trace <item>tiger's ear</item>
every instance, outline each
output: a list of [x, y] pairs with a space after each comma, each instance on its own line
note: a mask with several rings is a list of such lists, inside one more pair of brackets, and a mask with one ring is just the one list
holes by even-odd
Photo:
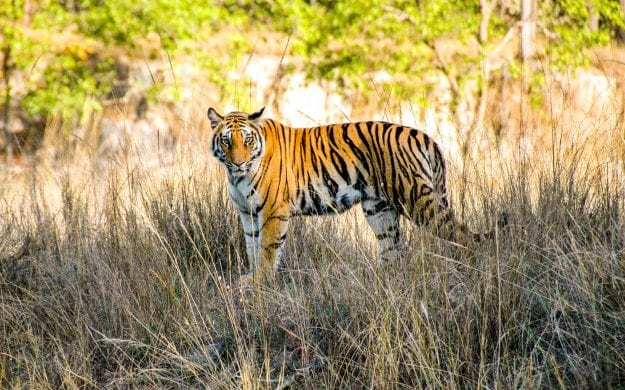
[[249, 114], [248, 119], [253, 121], [259, 119], [262, 115], [264, 111], [265, 107], [262, 107], [262, 108], [255, 112], [251, 114]]
[[211, 107], [211, 108], [208, 109], [207, 115], [209, 120], [210, 120], [212, 129], [215, 130], [218, 124], [223, 120], [223, 116], [220, 115], [216, 110]]

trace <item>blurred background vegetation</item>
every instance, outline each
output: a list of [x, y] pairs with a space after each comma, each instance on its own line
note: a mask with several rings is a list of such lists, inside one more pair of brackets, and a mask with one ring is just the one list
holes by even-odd
[[[86, 0], [0, 0], [0, 388], [289, 388], [585, 388], [625, 388], [625, 64], [623, 0], [302, 1]], [[292, 224], [279, 281], [248, 300], [232, 287], [247, 269], [243, 231], [227, 194], [226, 176], [209, 152], [211, 131], [206, 119], [206, 108], [252, 110], [267, 105], [267, 115], [297, 127], [344, 120], [388, 120], [422, 128], [440, 143], [447, 161], [450, 198], [457, 216], [475, 231], [491, 230], [499, 210], [508, 210], [511, 224], [492, 239], [468, 248], [452, 245], [406, 223], [402, 227], [409, 251], [402, 260], [385, 268], [375, 267], [377, 244], [359, 208], [336, 217], [302, 219]]]
[[[456, 115], [455, 110], [468, 95], [479, 100], [495, 79], [520, 80], [529, 93], [539, 90], [545, 78], [545, 67], [551, 71], [588, 65], [593, 58], [591, 49], [612, 44], [624, 38], [623, 0], [465, 0], [457, 2], [439, 1], [329, 1], [277, 0], [273, 1], [117, 0], [2, 0], [0, 7], [0, 83], [2, 140], [0, 147], [10, 157], [20, 146], [11, 112], [15, 110], [26, 130], [38, 129], [37, 138], [53, 123], [67, 136], [99, 110], [103, 101], [115, 96], [121, 58], [132, 63], [147, 64], [150, 59], [165, 58], [171, 67], [173, 92], [167, 95], [174, 103], [180, 92], [175, 84], [176, 69], [171, 58], [191, 57], [198, 72], [220, 92], [211, 99], [224, 101], [233, 97], [232, 77], [227, 75], [254, 53], [260, 40], [273, 42], [276, 50], [300, 61], [282, 71], [302, 70], [309, 81], [331, 82], [337, 92], [372, 94], [381, 106], [390, 98], [427, 105], [428, 92], [444, 77], [451, 93], [450, 116]], [[148, 98], [163, 97], [162, 91], [172, 86], [157, 82], [153, 77], [142, 87]], [[247, 101], [248, 105], [270, 103]], [[540, 100], [539, 93], [529, 99]]]

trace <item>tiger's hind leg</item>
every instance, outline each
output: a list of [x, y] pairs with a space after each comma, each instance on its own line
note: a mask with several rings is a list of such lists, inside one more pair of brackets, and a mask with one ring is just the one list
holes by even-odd
[[[415, 190], [414, 198], [416, 199], [416, 203], [412, 204], [412, 208], [407, 208], [407, 214], [412, 221], [429, 229], [436, 235], [444, 239], [464, 245], [468, 245], [471, 241], [480, 241], [479, 235], [471, 232], [466, 226], [457, 222], [454, 216], [445, 193], [437, 193], [428, 186], [423, 185], [420, 190]], [[415, 195], [418, 191], [419, 196]]]
[[436, 192], [429, 186], [422, 184], [421, 186], [413, 188], [411, 197], [413, 201], [406, 204], [405, 211], [407, 217], [416, 224], [428, 228], [435, 234], [442, 238], [450, 240], [454, 240], [457, 234], [453, 216], [446, 194], [440, 194]]
[[362, 202], [362, 208], [365, 214], [367, 221], [374, 233], [379, 245], [379, 259], [382, 264], [398, 259], [401, 254], [399, 238], [399, 215], [397, 209], [383, 199], [369, 199]]

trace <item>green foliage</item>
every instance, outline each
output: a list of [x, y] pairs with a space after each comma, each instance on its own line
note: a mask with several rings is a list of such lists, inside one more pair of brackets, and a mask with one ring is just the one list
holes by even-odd
[[160, 38], [164, 47], [169, 50], [175, 50], [180, 43], [206, 36], [205, 34], [225, 25], [234, 26], [240, 25], [246, 20], [246, 16], [241, 12], [230, 12], [226, 7], [218, 5], [212, 2], [202, 2], [195, 0], [146, 0], [134, 1], [112, 0], [104, 2], [97, 0], [83, 0], [79, 2], [81, 11], [77, 14], [76, 22], [81, 32], [86, 35], [99, 38], [106, 43], [122, 45], [132, 48], [136, 48], [146, 36], [152, 33], [157, 34]]
[[[16, 1], [0, 8], [5, 20], [11, 20], [10, 24], [5, 24], [3, 29], [4, 45], [11, 48], [11, 68], [25, 72], [25, 88], [13, 93], [18, 97], [27, 116], [43, 120], [50, 115], [56, 116], [66, 122], [77, 117], [91, 96], [98, 96], [100, 92], [107, 89], [98, 82], [101, 73], [110, 71], [110, 65], [106, 61], [101, 63], [94, 60], [92, 51], [93, 41], [74, 38], [67, 30], [71, 25], [72, 18], [65, 8], [55, 2], [38, 2], [34, 12], [25, 13], [25, 2]], [[67, 35], [68, 39], [62, 39], [63, 34]], [[7, 34], [7, 25], [10, 29]]]
[[[83, 113], [86, 107], [93, 107], [93, 100], [104, 95], [110, 91], [110, 85], [108, 81], [112, 79], [114, 74], [114, 68], [112, 60], [101, 60], [89, 57], [82, 47], [72, 47], [65, 53], [55, 55], [45, 68], [38, 83], [40, 87], [34, 87], [23, 97], [22, 106], [32, 118], [40, 118], [50, 115], [60, 118], [67, 124], [71, 124], [72, 119], [76, 118], [77, 113]], [[96, 102], [95, 108], [99, 107]]]
[[[383, 90], [400, 98], [423, 99], [423, 93], [434, 87], [442, 75], [458, 86], [458, 95], [464, 94], [464, 85], [474, 85], [482, 76], [482, 61], [519, 22], [519, 7], [496, 1], [487, 23], [487, 39], [478, 39], [483, 10], [478, 0], [416, 2], [404, 0], [383, 1], [379, 0], [330, 1], [282, 0], [255, 2], [249, 0], [206, 2], [194, 0], [79, 0], [71, 2], [41, 1], [27, 3], [23, 0], [13, 0], [0, 5], [0, 46], [11, 50], [14, 67], [28, 74], [27, 89], [19, 93], [28, 114], [35, 116], [59, 116], [65, 120], [79, 116], [86, 99], [99, 100], [109, 89], [113, 77], [111, 52], [125, 55], [156, 56], [161, 49], [172, 55], [191, 52], [208, 79], [217, 85], [224, 97], [232, 92], [232, 82], [227, 76], [254, 43], [247, 41], [248, 33], [260, 34], [280, 32], [292, 35], [292, 53], [302, 58], [308, 78], [329, 80], [358, 89]], [[585, 64], [587, 60], [583, 49], [607, 43], [624, 23], [623, 12], [618, 0], [550, 0], [539, 3], [537, 45], [546, 49], [538, 55], [546, 55], [555, 67]], [[229, 31], [227, 42], [214, 43], [219, 31]], [[227, 52], [216, 55], [205, 47], [223, 47]], [[590, 28], [591, 13], [598, 19], [597, 29]], [[97, 54], [93, 50], [112, 47]], [[391, 77], [376, 77], [384, 73]], [[379, 93], [381, 100], [388, 95]]]
[[[323, 78], [358, 87], [372, 87], [371, 82], [366, 78], [380, 71], [391, 73], [393, 81], [387, 87], [400, 98], [411, 97], [423, 90], [427, 90], [436, 79], [429, 77], [441, 71], [456, 81], [461, 88], [470, 80], [478, 80], [481, 76], [482, 57], [499, 44], [505, 33], [518, 24], [519, 18], [518, 11], [495, 1], [495, 9], [488, 21], [488, 40], [478, 44], [479, 28], [482, 16], [480, 2], [476, 0], [449, 2], [440, 0], [416, 3], [408, 1], [360, 1], [291, 2], [292, 25], [297, 27], [298, 39], [294, 46], [298, 55], [305, 57], [308, 74], [312, 78]], [[541, 3], [538, 24], [537, 44], [548, 40], [547, 52], [554, 66], [559, 67], [584, 64], [587, 60], [583, 48], [606, 44], [624, 22], [619, 2], [614, 0], [555, 0]], [[442, 64], [436, 51], [445, 45], [456, 45], [455, 52]], [[598, 30], [592, 32], [589, 25], [589, 5], [593, 8], [599, 20]]]
[[[442, 1], [432, 1], [419, 4], [407, 1], [367, 1], [361, 0], [306, 4], [299, 4], [295, 13], [299, 40], [294, 44], [296, 53], [306, 58], [306, 65], [309, 76], [313, 78], [324, 78], [358, 87], [373, 88], [371, 79], [377, 72], [386, 72], [392, 75], [393, 81], [384, 86], [400, 97], [409, 97], [421, 90], [429, 88], [434, 80], [430, 77], [441, 65], [435, 57], [434, 46], [439, 39], [448, 39], [466, 44], [476, 35], [480, 19], [479, 1], [464, 1], [453, 3]], [[453, 75], [463, 73], [475, 77], [479, 56], [465, 56], [452, 63], [452, 68], [446, 70]]]
[[[3, 4], [0, 8], [0, 37], [3, 39], [0, 42], [0, 50], [3, 56], [8, 52], [10, 53], [10, 60], [9, 67], [17, 66], [21, 65], [19, 61], [20, 59], [20, 51], [24, 37], [23, 33], [16, 25], [18, 20], [22, 19], [24, 15], [23, 8], [23, 1], [19, 0], [15, 0], [10, 4]], [[11, 69], [0, 69], [0, 76], [5, 77], [4, 72]]]
[[[119, 1], [80, 0], [72, 3], [49, 1], [40, 2], [28, 9], [22, 0], [0, 6], [0, 18], [11, 22], [0, 24], [4, 47], [10, 46], [13, 61], [12, 66], [26, 73], [26, 89], [17, 95], [27, 116], [34, 118], [56, 117], [71, 127], [74, 120], [83, 116], [86, 110], [97, 109], [98, 103], [110, 90], [114, 75], [114, 57], [103, 53], [96, 53], [96, 47], [117, 47], [114, 52], [131, 56], [142, 53], [145, 46], [155, 42], [162, 49], [173, 55], [180, 51], [196, 51], [198, 43], [207, 40], [215, 30], [228, 26], [241, 26], [248, 18], [243, 11], [208, 2], [185, 0], [171, 1], [167, 0]], [[207, 70], [213, 80], [225, 83], [224, 71], [232, 61], [211, 58], [207, 56], [198, 63]], [[232, 58], [237, 58], [238, 53], [247, 48], [238, 38], [231, 48]]]
[[[614, 36], [619, 27], [625, 27], [625, 19], [619, 1], [611, 0], [552, 0], [541, 2], [541, 20], [546, 29], [548, 42], [547, 53], [553, 64], [557, 67], [583, 65], [588, 63], [588, 58], [584, 53], [582, 49], [607, 44]], [[595, 32], [590, 27], [591, 8], [599, 21], [598, 28]]]

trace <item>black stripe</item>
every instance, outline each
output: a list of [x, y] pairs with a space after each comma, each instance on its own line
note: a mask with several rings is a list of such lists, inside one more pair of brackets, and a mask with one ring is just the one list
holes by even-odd
[[[357, 147], [353, 140], [348, 136], [348, 132], [349, 124], [344, 124], [343, 130], [344, 134], [344, 138], [346, 145], [349, 149], [355, 156], [357, 160], [361, 163], [367, 173], [371, 173], [370, 163], [369, 159], [368, 159], [363, 151]], [[358, 126], [355, 127], [358, 128]], [[362, 142], [362, 137], [361, 140]]]
[[320, 213], [322, 208], [322, 201], [320, 195], [315, 189], [312, 184], [312, 183], [309, 182], [308, 190], [313, 209], [312, 211], [315, 213]]
[[246, 176], [240, 176], [236, 178], [235, 178], [233, 183], [235, 187], [238, 186], [245, 177]]
[[427, 181], [431, 182], [433, 181], [431, 176], [430, 176], [428, 172], [423, 165], [423, 154], [415, 156], [415, 160], [417, 164], [419, 167], [420, 172], [427, 178]]
[[283, 242], [275, 242], [270, 244], [269, 244], [264, 247], [275, 249], [274, 250], [281, 248], [283, 244]]
[[330, 198], [335, 199], [338, 191], [338, 185], [332, 178], [328, 170], [323, 167], [321, 168], [322, 172], [322, 177], [324, 186], [327, 187]]
[[382, 192], [381, 180], [384, 180], [384, 177], [381, 177], [384, 170], [384, 166], [383, 157], [381, 153], [381, 142], [378, 135], [383, 135], [381, 129], [378, 132], [377, 126], [383, 127], [379, 122], [367, 122], [367, 125], [371, 126], [370, 130], [370, 142], [366, 143], [372, 162], [372, 173], [375, 178], [375, 185], [374, 187], [376, 196], [379, 197], [384, 194]]
[[432, 188], [426, 185], [424, 185], [420, 186], [421, 189], [419, 193], [419, 196], [426, 196], [432, 194], [433, 192]]
[[381, 255], [385, 255], [384, 254], [389, 252], [392, 251], [398, 250], [399, 249], [395, 246], [392, 247], [383, 249], [381, 252]]
[[422, 133], [423, 135], [424, 142], [426, 150], [429, 150], [430, 140], [430, 138], [424, 133]]
[[[267, 217], [264, 222], [264, 226], [268, 221], [275, 219], [278, 219], [284, 222], [288, 222], [290, 218], [288, 217], [290, 216], [269, 216], [271, 217]], [[262, 231], [262, 228], [261, 229]]]
[[422, 211], [424, 211], [428, 209], [431, 205], [433, 202], [433, 198], [429, 197], [431, 198], [426, 199], [422, 207]]
[[[384, 142], [382, 153], [384, 154], [388, 154], [388, 159], [390, 162], [390, 176], [393, 181], [394, 185], [391, 186], [391, 191], [390, 198], [395, 201], [399, 200], [398, 186], [395, 184], [399, 182], [396, 160], [394, 157], [394, 152], [392, 143], [391, 139], [396, 129], [396, 125], [389, 123], [384, 122], [383, 126]], [[387, 170], [383, 171], [387, 173]], [[385, 180], [389, 177], [385, 177]], [[389, 186], [384, 186], [387, 188]]]
[[441, 203], [442, 207], [446, 209], [447, 208], [449, 207], [449, 203], [446, 195], [444, 193], [442, 197], [441, 195]]
[[395, 238], [396, 234], [394, 232], [392, 233], [386, 233], [376, 234], [376, 238], [377, 240], [381, 240], [391, 238]]
[[363, 176], [361, 171], [358, 171], [357, 176], [356, 182], [354, 184], [354, 188], [358, 191], [364, 195], [365, 195], [365, 188], [370, 186], [367, 180], [364, 176]]
[[364, 211], [366, 216], [372, 216], [377, 214], [391, 209], [388, 202], [384, 201], [380, 201], [376, 203], [371, 207], [364, 207], [363, 205], [363, 209]]
[[340, 153], [336, 152], [331, 152], [331, 157], [338, 174], [347, 184], [351, 184], [351, 179], [349, 169], [346, 163], [344, 157]]
[[[258, 215], [260, 212], [265, 206], [268, 200], [268, 196], [264, 196], [262, 202], [256, 206], [256, 207], [252, 212], [253, 215]], [[253, 186], [253, 190], [256, 190], [258, 182]]]

